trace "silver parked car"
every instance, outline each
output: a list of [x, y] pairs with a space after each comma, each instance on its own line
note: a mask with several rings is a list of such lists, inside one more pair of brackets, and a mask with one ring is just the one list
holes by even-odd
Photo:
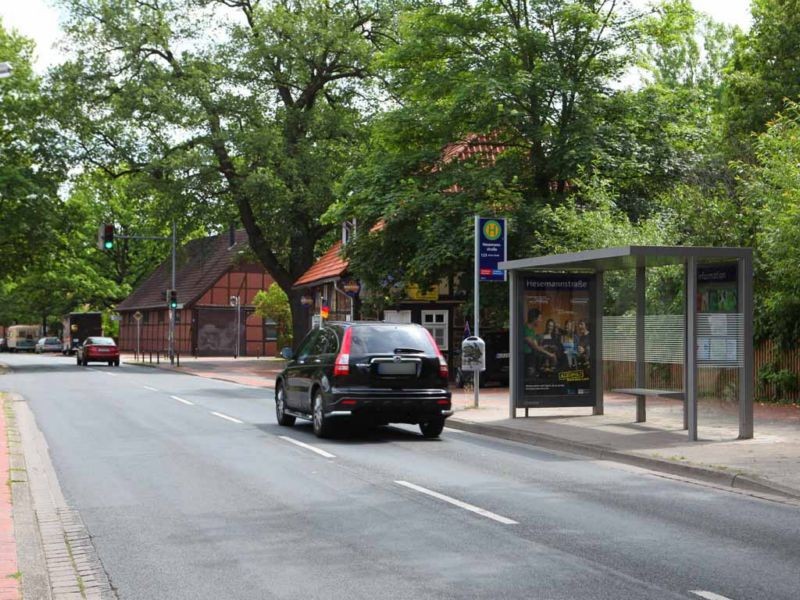
[[36, 353], [51, 352], [62, 352], [62, 343], [60, 339], [55, 337], [45, 337], [39, 339], [35, 345], [34, 350]]

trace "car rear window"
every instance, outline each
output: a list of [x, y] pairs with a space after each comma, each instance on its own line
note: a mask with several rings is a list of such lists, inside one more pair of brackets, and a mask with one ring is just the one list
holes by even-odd
[[87, 341], [88, 344], [103, 346], [115, 346], [116, 344], [112, 338], [100, 337], [96, 337], [94, 338], [89, 338]]
[[395, 354], [397, 349], [407, 352], [416, 350], [435, 355], [436, 351], [426, 330], [419, 326], [399, 325], [394, 326], [388, 325], [360, 325], [354, 327], [351, 339], [351, 348], [350, 352], [353, 356], [372, 354]]

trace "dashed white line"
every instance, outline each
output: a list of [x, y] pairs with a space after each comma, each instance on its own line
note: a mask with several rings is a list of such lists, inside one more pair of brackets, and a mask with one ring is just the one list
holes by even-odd
[[698, 596], [707, 600], [732, 600], [729, 598], [709, 591], [697, 590], [690, 590], [690, 593]]
[[194, 405], [194, 403], [190, 401], [184, 399], [177, 396], [171, 395], [170, 397], [175, 400], [184, 404], [189, 405]]
[[473, 512], [482, 516], [504, 524], [519, 524], [516, 521], [481, 508], [445, 495], [409, 482], [398, 480], [394, 482], [405, 487], [433, 497], [468, 511]]
[[336, 458], [336, 456], [319, 448], [313, 446], [297, 440], [293, 438], [286, 436], [279, 436], [280, 438], [285, 440], [300, 447], [307, 449], [320, 455], [327, 458]]
[[160, 391], [156, 388], [149, 386], [144, 385], [143, 388], [152, 391], [157, 392]]
[[230, 416], [217, 412], [212, 411], [211, 414], [227, 420], [238, 424], [243, 424], [244, 422], [240, 420]]
[[104, 374], [110, 376], [114, 377], [118, 376], [116, 374], [104, 371], [102, 371]]

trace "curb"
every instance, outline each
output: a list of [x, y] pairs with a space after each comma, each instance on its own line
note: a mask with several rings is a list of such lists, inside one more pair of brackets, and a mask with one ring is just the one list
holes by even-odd
[[205, 378], [228, 383], [235, 383], [241, 385], [263, 389], [274, 389], [275, 385], [275, 381], [273, 380], [270, 385], [264, 385], [244, 384], [239, 382], [232, 378], [227, 378], [219, 376], [212, 376], [191, 371], [192, 370], [183, 370], [183, 367], [175, 367], [171, 366], [167, 367], [163, 367], [154, 363], [152, 364], [129, 361], [124, 363], [127, 365], [157, 369], [168, 372]]
[[549, 435], [496, 425], [481, 424], [452, 417], [447, 420], [447, 427], [478, 434], [541, 447], [553, 450], [568, 452], [599, 459], [626, 464], [672, 475], [684, 477], [735, 489], [762, 494], [767, 494], [793, 500], [800, 500], [800, 491], [754, 476], [728, 472], [708, 467], [678, 463], [614, 450], [601, 446], [569, 440]]

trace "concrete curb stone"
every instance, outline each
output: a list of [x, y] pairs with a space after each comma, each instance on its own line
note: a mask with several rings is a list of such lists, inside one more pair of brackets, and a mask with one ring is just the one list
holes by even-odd
[[694, 464], [683, 464], [641, 455], [613, 450], [606, 447], [564, 439], [545, 434], [521, 430], [498, 425], [486, 425], [453, 417], [447, 420], [447, 426], [451, 428], [560, 451], [570, 452], [603, 460], [607, 460], [644, 468], [655, 471], [702, 481], [721, 486], [757, 493], [774, 495], [794, 500], [800, 500], [800, 490], [783, 486], [749, 474], [733, 473]]

